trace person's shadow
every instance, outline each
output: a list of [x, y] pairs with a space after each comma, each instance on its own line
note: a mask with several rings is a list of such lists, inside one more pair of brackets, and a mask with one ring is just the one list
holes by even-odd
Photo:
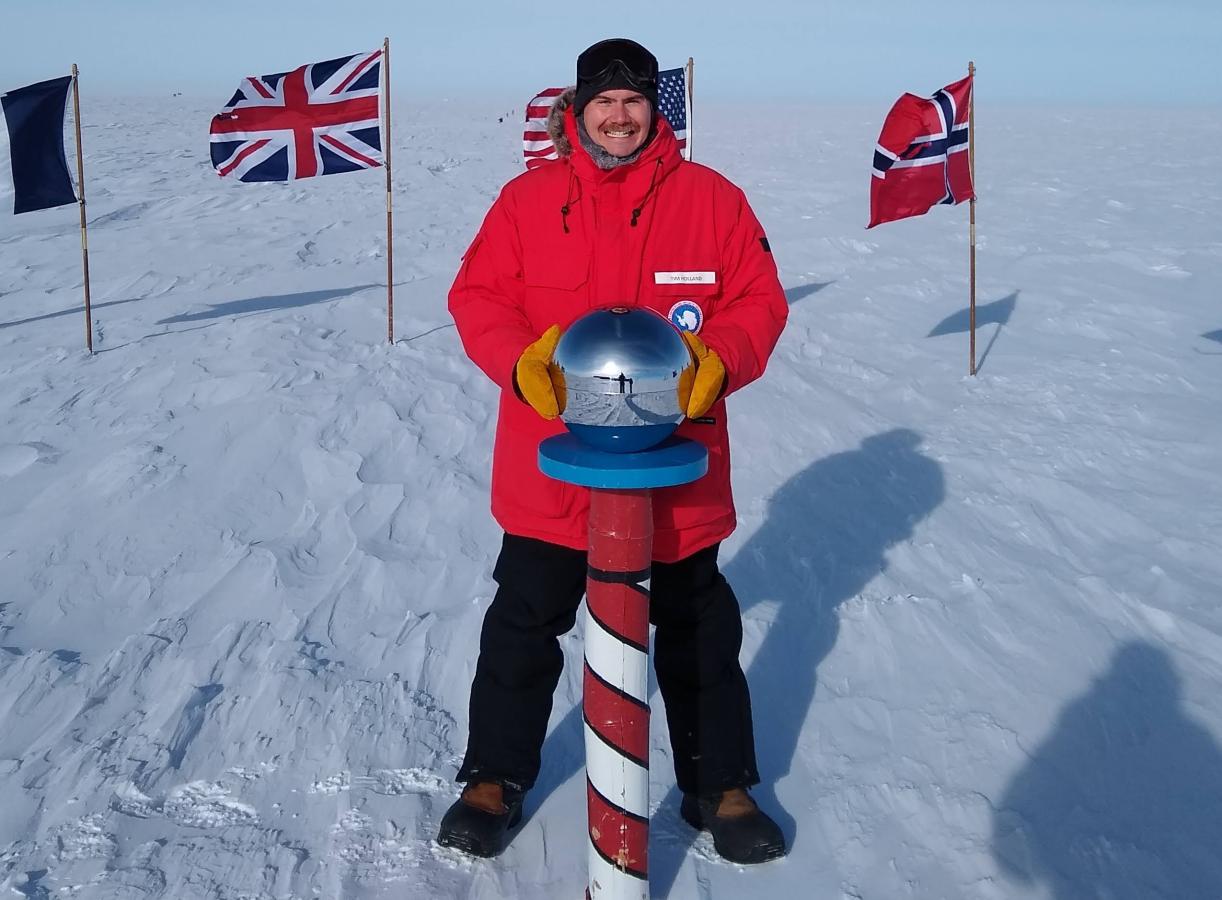
[[[792, 852], [801, 853], [800, 836], [771, 784], [789, 772], [815, 693], [818, 666], [834, 647], [839, 631], [838, 606], [857, 595], [886, 565], [886, 549], [911, 537], [914, 525], [938, 506], [945, 495], [941, 467], [919, 451], [920, 436], [909, 429], [896, 429], [865, 439], [858, 448], [819, 460], [786, 482], [769, 500], [766, 521], [722, 568], [748, 618], [753, 607], [767, 604], [768, 630], [746, 673], [752, 696], [754, 732], [762, 784], [751, 791], [762, 807], [780, 823]], [[663, 839], [651, 839], [649, 869], [652, 895], [667, 896], [697, 835], [679, 820], [680, 792], [673, 786], [656, 810]], [[549, 735], [543, 751], [543, 771], [527, 800], [532, 810], [583, 765], [581, 708], [577, 705]], [[664, 722], [651, 727], [665, 731]]]
[[1063, 710], [1049, 736], [1015, 777], [994, 813], [993, 854], [1007, 876], [1025, 884], [1043, 883], [1055, 900], [1216, 900], [1222, 896], [1222, 751], [1209, 732], [1188, 716], [1183, 704], [1180, 679], [1167, 653], [1155, 645], [1135, 641], [1118, 648], [1107, 671], [1094, 681], [1086, 693]]

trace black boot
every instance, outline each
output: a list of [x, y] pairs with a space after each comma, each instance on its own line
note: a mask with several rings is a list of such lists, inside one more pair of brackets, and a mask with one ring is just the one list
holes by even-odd
[[451, 847], [477, 857], [494, 857], [504, 850], [508, 842], [508, 832], [519, 824], [522, 817], [523, 791], [496, 783], [484, 782], [468, 785], [458, 800], [448, 809], [441, 822], [437, 839], [442, 846]]
[[759, 808], [744, 789], [736, 789], [722, 793], [699, 797], [685, 793], [681, 805], [681, 817], [697, 830], [707, 830], [711, 833], [717, 853], [728, 861], [739, 864], [758, 864], [782, 857], [786, 854], [784, 838], [778, 825]]

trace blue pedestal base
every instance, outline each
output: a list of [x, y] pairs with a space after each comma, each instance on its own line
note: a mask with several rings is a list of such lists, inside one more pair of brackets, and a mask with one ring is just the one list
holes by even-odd
[[689, 483], [703, 476], [707, 471], [707, 449], [700, 443], [691, 439], [672, 436], [651, 449], [629, 453], [600, 451], [582, 443], [570, 433], [545, 439], [539, 446], [538, 465], [543, 473], [555, 479], [586, 487], [608, 489], [635, 489], [669, 487]]

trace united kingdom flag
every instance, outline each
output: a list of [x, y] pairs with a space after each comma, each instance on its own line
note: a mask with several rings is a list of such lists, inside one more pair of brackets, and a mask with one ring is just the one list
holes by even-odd
[[907, 217], [921, 215], [937, 204], [955, 204], [975, 198], [969, 156], [969, 120], [973, 78], [969, 75], [926, 98], [906, 93], [895, 103], [885, 120], [874, 155], [871, 188], [869, 227]]
[[222, 111], [213, 117], [210, 129], [210, 156], [218, 175], [246, 182], [283, 181], [378, 167], [384, 165], [382, 129], [380, 116], [382, 49], [302, 66], [287, 73], [246, 77]]

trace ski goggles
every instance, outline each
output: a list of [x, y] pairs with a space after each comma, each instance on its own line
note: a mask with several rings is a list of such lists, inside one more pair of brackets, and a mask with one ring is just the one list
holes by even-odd
[[641, 91], [656, 89], [658, 67], [656, 58], [642, 47], [634, 42], [623, 39], [611, 39], [591, 46], [577, 59], [577, 75], [579, 83], [602, 85], [619, 78]]

